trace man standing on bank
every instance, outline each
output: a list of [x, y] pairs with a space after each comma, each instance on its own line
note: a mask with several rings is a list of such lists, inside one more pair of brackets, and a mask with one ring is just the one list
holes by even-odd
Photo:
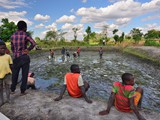
[[[33, 49], [34, 48], [36, 44], [35, 42], [29, 34], [27, 34], [27, 26], [26, 22], [22, 21], [19, 21], [17, 24], [18, 29], [11, 37], [11, 48], [13, 55], [13, 70], [12, 79], [11, 90], [11, 94], [13, 94], [15, 92], [17, 83], [20, 70], [21, 68], [22, 70], [22, 82], [20, 87], [21, 95], [25, 95], [26, 94], [27, 82], [28, 75], [30, 63], [29, 51]], [[28, 48], [27, 46], [29, 42], [30, 44], [30, 45]]]

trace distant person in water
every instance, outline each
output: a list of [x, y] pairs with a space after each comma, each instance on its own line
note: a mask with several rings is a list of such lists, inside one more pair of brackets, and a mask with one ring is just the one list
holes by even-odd
[[62, 60], [64, 63], [65, 59], [66, 49], [63, 47], [61, 51], [62, 56]]
[[49, 61], [50, 60], [54, 58], [54, 50], [50, 49], [49, 51], [50, 55], [48, 57]]
[[76, 64], [72, 64], [70, 68], [71, 72], [67, 73], [64, 78], [64, 84], [59, 97], [58, 97], [54, 100], [57, 101], [61, 100], [64, 94], [66, 89], [67, 89], [68, 92], [71, 97], [77, 98], [84, 97], [84, 99], [87, 101], [85, 102], [92, 103], [92, 101], [87, 97], [86, 92], [88, 91], [89, 87], [89, 85], [87, 81], [83, 81], [83, 79], [80, 73], [80, 70], [78, 65]]
[[111, 94], [108, 101], [108, 105], [106, 109], [106, 110], [99, 112], [100, 115], [105, 115], [109, 114], [110, 110], [112, 106], [115, 106], [116, 109], [123, 112], [134, 112], [139, 120], [147, 120], [139, 113], [138, 108], [138, 107], [141, 108], [142, 99], [143, 95], [143, 89], [139, 87], [135, 90], [133, 86], [134, 86], [134, 76], [132, 74], [128, 73], [124, 73], [122, 76], [122, 83], [120, 82], [114, 82], [113, 85]]
[[66, 49], [66, 55], [68, 61], [70, 57], [70, 55], [69, 50]]
[[77, 53], [75, 52], [74, 51], [73, 56], [73, 57], [75, 61], [77, 57]]
[[80, 56], [80, 50], [81, 52], [80, 47], [77, 48], [77, 54], [79, 58]]
[[102, 47], [100, 47], [99, 52], [100, 59], [102, 59], [103, 54], [103, 50]]

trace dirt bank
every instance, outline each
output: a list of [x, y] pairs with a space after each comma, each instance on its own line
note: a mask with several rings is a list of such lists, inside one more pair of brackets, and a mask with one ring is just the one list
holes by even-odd
[[[123, 113], [118, 111], [113, 107], [109, 115], [107, 116], [100, 116], [99, 117], [98, 112], [106, 108], [106, 103], [103, 101], [94, 101], [94, 99], [92, 104], [90, 104], [86, 103], [83, 99], [78, 99], [70, 98], [67, 94], [61, 101], [57, 102], [53, 101], [53, 99], [58, 95], [56, 95], [52, 93], [39, 91], [33, 91], [29, 90], [27, 95], [23, 96], [19, 96], [19, 91], [16, 91], [16, 94], [12, 95], [12, 104], [6, 104], [1, 107], [0, 110], [5, 115], [12, 120], [135, 120], [137, 119], [135, 115], [133, 114], [127, 113]], [[160, 118], [160, 113], [152, 112], [145, 110], [141, 110], [141, 112], [147, 120], [159, 120]]]

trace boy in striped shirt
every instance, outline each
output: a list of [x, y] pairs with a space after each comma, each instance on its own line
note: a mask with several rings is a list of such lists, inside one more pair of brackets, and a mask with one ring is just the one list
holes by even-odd
[[110, 110], [113, 105], [115, 106], [117, 110], [124, 112], [134, 112], [139, 120], [147, 120], [138, 112], [138, 108], [137, 107], [141, 108], [141, 105], [143, 93], [143, 89], [139, 87], [135, 90], [134, 89], [134, 78], [132, 74], [128, 73], [124, 73], [122, 76], [122, 83], [118, 82], [114, 82], [111, 94], [108, 102], [108, 106], [106, 110], [99, 112], [100, 115], [105, 115], [109, 114]]

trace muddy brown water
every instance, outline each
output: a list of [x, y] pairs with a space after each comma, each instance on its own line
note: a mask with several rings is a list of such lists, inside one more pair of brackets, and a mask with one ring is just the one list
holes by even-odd
[[79, 64], [83, 78], [84, 79], [90, 82], [90, 88], [88, 92], [87, 93], [90, 98], [107, 100], [109, 97], [112, 87], [113, 82], [117, 81], [121, 81], [121, 76], [124, 72], [128, 72], [133, 74], [135, 77], [135, 87], [139, 86], [143, 88], [144, 90], [144, 94], [142, 106], [145, 108], [153, 110], [158, 111], [160, 112], [160, 81], [159, 83], [160, 77], [160, 68], [147, 62], [135, 57], [117, 52], [105, 52], [103, 56], [103, 59], [101, 61], [99, 58], [98, 52], [81, 52], [81, 56], [75, 60], [73, 59], [72, 54], [70, 59], [66, 60], [63, 62], [59, 51], [56, 51], [54, 60], [48, 60], [49, 53], [44, 52], [31, 56], [31, 64], [30, 71], [32, 71], [35, 73], [36, 81], [36, 86], [41, 90], [49, 91], [57, 93], [61, 92], [60, 91], [61, 85], [63, 84], [64, 74], [70, 71], [70, 65], [74, 63]]

